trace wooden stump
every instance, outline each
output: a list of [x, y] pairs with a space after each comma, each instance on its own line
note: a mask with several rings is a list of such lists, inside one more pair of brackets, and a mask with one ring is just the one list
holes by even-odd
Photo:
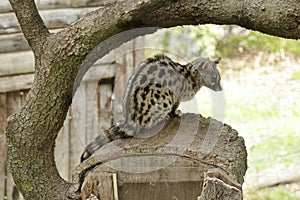
[[[165, 123], [164, 128], [157, 133], [151, 136], [118, 140], [106, 145], [77, 167], [74, 172], [73, 177], [74, 184], [70, 189], [68, 195], [74, 198], [82, 195], [83, 199], [87, 198], [92, 194], [102, 200], [145, 200], [186, 199], [188, 200], [196, 199], [206, 200], [210, 193], [210, 199], [226, 199], [227, 195], [232, 195], [232, 199], [242, 199], [242, 185], [244, 181], [244, 177], [247, 167], [247, 154], [243, 138], [239, 136], [237, 132], [229, 126], [210, 118], [205, 118], [195, 114], [185, 114], [180, 118], [174, 118]], [[215, 197], [209, 192], [214, 188], [219, 190]]]

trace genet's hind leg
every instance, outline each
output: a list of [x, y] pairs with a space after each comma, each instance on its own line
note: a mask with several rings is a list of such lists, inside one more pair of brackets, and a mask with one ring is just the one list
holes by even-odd
[[178, 100], [173, 106], [171, 112], [169, 114], [169, 118], [180, 117], [182, 116], [182, 113], [179, 109], [178, 111], [178, 107], [180, 103]]

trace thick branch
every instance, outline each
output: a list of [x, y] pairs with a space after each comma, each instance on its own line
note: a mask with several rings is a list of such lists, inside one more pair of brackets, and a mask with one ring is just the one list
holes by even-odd
[[[77, 33], [88, 36], [92, 40], [86, 39], [94, 43], [89, 45], [96, 45], [103, 40], [103, 25], [103, 19], [111, 18], [109, 29], [115, 28], [115, 31], [128, 30], [129, 28], [150, 27], [168, 27], [182, 25], [194, 25], [211, 23], [214, 24], [234, 24], [239, 25], [248, 29], [255, 30], [272, 35], [287, 38], [296, 39], [300, 39], [300, 3], [296, 0], [287, 1], [283, 2], [279, 0], [276, 1], [272, 0], [263, 1], [257, 0], [246, 0], [242, 1], [236, 0], [214, 1], [189, 0], [185, 1], [164, 1], [145, 0], [141, 1], [121, 1], [114, 5], [103, 10], [99, 10], [91, 13], [86, 17], [70, 27], [72, 29], [81, 27], [81, 31]], [[86, 31], [92, 34], [86, 35]], [[92, 21], [93, 26], [90, 26]]]
[[17, 17], [25, 37], [27, 40], [30, 46], [34, 52], [42, 47], [38, 46], [44, 41], [46, 37], [49, 33], [38, 11], [35, 3], [34, 0], [10, 0], [10, 2]]

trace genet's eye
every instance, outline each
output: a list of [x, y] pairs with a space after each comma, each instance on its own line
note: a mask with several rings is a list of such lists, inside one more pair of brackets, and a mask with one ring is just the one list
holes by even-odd
[[216, 77], [215, 75], [211, 77], [211, 81], [214, 82], [218, 81], [217, 80], [217, 75]]

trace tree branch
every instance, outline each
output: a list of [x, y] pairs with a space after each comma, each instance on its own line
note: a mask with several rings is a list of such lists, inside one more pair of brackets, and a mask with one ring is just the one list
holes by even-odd
[[25, 37], [34, 53], [39, 49], [41, 48], [40, 45], [41, 44], [45, 41], [46, 37], [49, 33], [49, 32], [42, 19], [38, 11], [35, 3], [34, 0], [9, 0], [16, 15], [20, 25]]
[[[285, 2], [270, 0], [265, 1], [253, 0], [247, 0], [241, 1], [237, 0], [215, 1], [197, 1], [193, 0], [181, 1], [162, 1], [148, 0], [136, 1], [120, 1], [112, 6], [91, 13], [68, 28], [68, 30], [81, 27], [81, 31], [78, 32], [79, 35], [84, 35], [90, 37], [85, 41], [91, 41], [93, 47], [103, 40], [103, 28], [105, 27], [112, 31], [114, 27], [115, 33], [133, 28], [146, 27], [169, 27], [181, 25], [194, 25], [211, 23], [214, 24], [235, 24], [249, 29], [258, 31], [272, 35], [287, 38], [296, 39], [300, 39], [300, 5], [297, 0], [293, 0]], [[85, 34], [89, 31], [89, 35]], [[110, 19], [109, 21], [104, 19]]]

